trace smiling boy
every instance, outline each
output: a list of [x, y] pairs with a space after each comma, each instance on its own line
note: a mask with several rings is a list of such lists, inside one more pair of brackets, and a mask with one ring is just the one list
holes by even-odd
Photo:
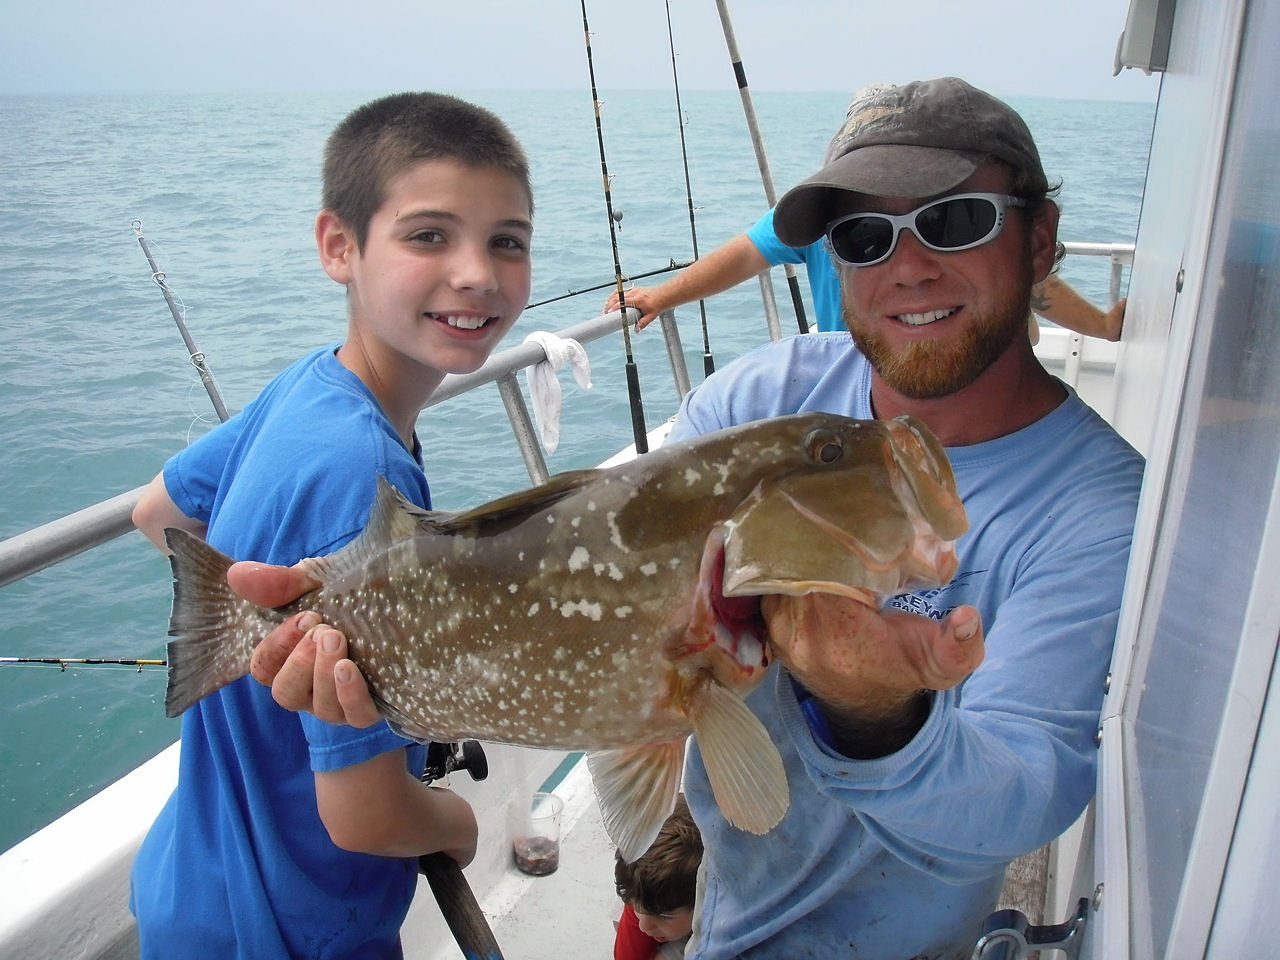
[[[182, 527], [236, 558], [281, 563], [332, 553], [364, 528], [380, 475], [423, 508], [431, 501], [414, 423], [445, 374], [474, 372], [509, 331], [529, 298], [532, 202], [527, 163], [518, 142], [496, 116], [456, 98], [430, 93], [406, 93], [378, 99], [350, 113], [333, 132], [326, 147], [323, 204], [314, 232], [323, 270], [348, 290], [348, 329], [344, 341], [309, 353], [276, 377], [241, 413], [169, 459], [133, 512], [135, 524], [164, 551], [164, 527]], [[268, 690], [246, 677], [203, 700], [184, 714], [179, 783], [139, 850], [133, 871], [131, 906], [137, 916], [142, 958], [400, 958], [399, 932], [417, 882], [416, 857], [441, 850], [465, 865], [475, 855], [475, 816], [464, 799], [418, 781], [424, 751], [380, 723], [367, 729], [335, 726], [279, 708]]]

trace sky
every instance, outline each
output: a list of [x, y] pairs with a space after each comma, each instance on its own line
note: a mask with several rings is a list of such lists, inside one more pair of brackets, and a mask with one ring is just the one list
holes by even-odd
[[[354, 91], [585, 88], [588, 84], [581, 0], [37, 0], [0, 0], [0, 94], [244, 91]], [[1131, 69], [1112, 76], [1117, 40], [1124, 28], [1129, 0], [880, 0], [725, 0], [740, 55], [752, 90], [850, 92], [868, 83], [957, 75], [997, 95], [1153, 101], [1159, 80]], [[592, 50], [598, 89], [669, 89], [672, 71], [665, 0], [587, 0]], [[736, 89], [716, 0], [669, 0], [681, 89]]]

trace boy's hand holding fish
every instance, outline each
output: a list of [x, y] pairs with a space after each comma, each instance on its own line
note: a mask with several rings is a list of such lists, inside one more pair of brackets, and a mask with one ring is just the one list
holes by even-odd
[[[328, 723], [343, 723], [360, 728], [371, 726], [381, 719], [362, 674], [347, 657], [346, 636], [321, 622], [319, 615], [309, 610], [288, 619], [256, 646], [251, 662], [251, 674], [260, 682], [271, 687], [274, 700], [287, 710], [310, 712]], [[299, 566], [283, 567], [253, 562], [238, 562], [228, 569], [228, 584], [247, 599], [264, 606], [281, 607], [320, 585]]]

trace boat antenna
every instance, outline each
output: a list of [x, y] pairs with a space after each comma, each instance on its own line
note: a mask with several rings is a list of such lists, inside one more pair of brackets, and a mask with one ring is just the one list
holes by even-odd
[[[678, 123], [693, 255], [695, 262], [699, 257], [694, 205], [691, 192], [691, 185], [685, 135], [685, 119], [681, 103], [677, 65], [670, 9], [670, 0], [666, 0], [665, 4], [675, 100]], [[704, 297], [698, 299], [701, 322], [701, 328], [704, 350], [703, 356], [704, 366], [704, 375], [708, 376], [716, 370], [710, 349], [707, 317]]]
[[[770, 168], [742, 61], [737, 46], [727, 6], [727, 0], [717, 0], [716, 4], [722, 24], [722, 28], [734, 72], [768, 204], [771, 208], [776, 206], [777, 198]], [[800, 333], [807, 333], [809, 329], [797, 276], [792, 264], [783, 264]]]
[[218, 387], [205, 362], [204, 354], [197, 347], [183, 319], [183, 311], [166, 282], [166, 275], [158, 266], [143, 234], [141, 221], [136, 219], [130, 224], [152, 270], [152, 279], [161, 290], [175, 322], [188, 350], [190, 361], [196, 368], [220, 420], [225, 422], [229, 415]]
[[604, 196], [609, 227], [615, 275], [615, 287], [617, 292], [626, 360], [626, 373], [635, 448], [638, 455], [648, 452], [647, 434], [639, 386], [638, 371], [635, 364], [628, 325], [627, 307], [615, 226], [618, 216], [613, 209], [602, 129], [601, 113], [593, 64], [586, 0], [580, 0], [583, 22], [584, 39], [602, 173]]

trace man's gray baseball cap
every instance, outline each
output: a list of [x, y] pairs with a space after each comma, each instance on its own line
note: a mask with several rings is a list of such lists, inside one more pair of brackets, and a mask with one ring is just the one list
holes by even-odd
[[948, 77], [896, 86], [881, 84], [866, 88], [865, 98], [850, 105], [846, 121], [827, 150], [828, 163], [819, 172], [793, 187], [776, 203], [774, 229], [782, 243], [804, 247], [822, 236], [835, 210], [835, 191], [852, 191], [872, 196], [920, 198], [938, 195], [969, 177], [986, 159], [996, 158], [1027, 175], [1031, 190], [1047, 190], [1047, 181], [1031, 132], [1019, 114], [1002, 101], [958, 78]]

